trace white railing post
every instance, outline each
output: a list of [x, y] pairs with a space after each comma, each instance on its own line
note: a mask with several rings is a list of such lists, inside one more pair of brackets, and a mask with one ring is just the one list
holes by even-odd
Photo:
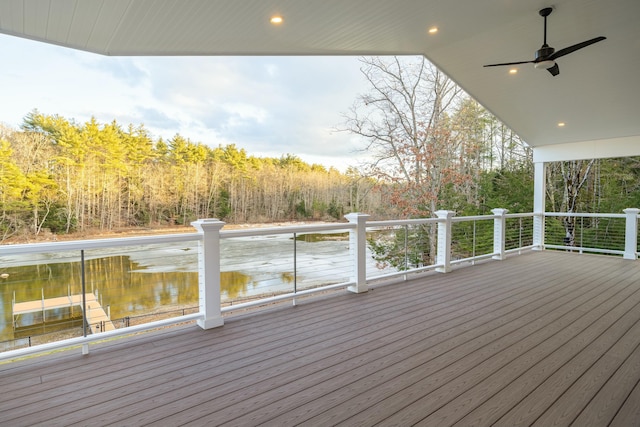
[[348, 290], [355, 293], [360, 293], [367, 292], [368, 288], [366, 278], [366, 222], [370, 215], [359, 213], [351, 213], [344, 216], [351, 224], [356, 224], [356, 228], [349, 231], [349, 250], [354, 262], [353, 279], [355, 284], [348, 287]]
[[543, 250], [545, 241], [545, 218], [544, 214], [545, 210], [546, 192], [546, 164], [543, 162], [534, 162], [534, 194], [533, 237], [534, 250]]
[[637, 260], [637, 246], [638, 214], [640, 211], [640, 209], [634, 208], [629, 208], [622, 210], [626, 215], [625, 240], [625, 249], [623, 257], [624, 259], [628, 259]]
[[491, 258], [498, 260], [504, 260], [506, 256], [505, 251], [506, 225], [506, 215], [508, 211], [507, 209], [496, 208], [491, 211], [496, 216], [494, 219], [494, 249], [493, 247], [494, 254]]
[[454, 211], [440, 210], [433, 213], [440, 219], [445, 219], [438, 222], [437, 244], [436, 263], [443, 266], [436, 268], [436, 271], [446, 273], [451, 270], [451, 229], [452, 223], [451, 218], [456, 215]]
[[203, 329], [207, 329], [222, 326], [224, 322], [221, 312], [220, 269], [220, 231], [225, 223], [216, 219], [201, 219], [190, 224], [203, 235], [203, 239], [199, 243], [198, 261], [199, 281], [199, 312], [203, 317], [197, 320], [198, 325]]
[[545, 234], [545, 217], [544, 213], [539, 213], [535, 212], [537, 213], [533, 213], [533, 240], [532, 242], [534, 247], [531, 249], [536, 250], [544, 250]]

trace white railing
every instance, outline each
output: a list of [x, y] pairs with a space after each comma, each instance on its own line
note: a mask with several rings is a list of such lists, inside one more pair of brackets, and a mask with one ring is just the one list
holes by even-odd
[[637, 224], [639, 209], [624, 209], [624, 214], [608, 213], [604, 214], [590, 213], [545, 213], [544, 248], [571, 251], [618, 255], [622, 255], [626, 259], [637, 259], [637, 237], [638, 229]]
[[[304, 295], [345, 288], [354, 293], [366, 292], [373, 281], [414, 275], [430, 270], [447, 273], [456, 264], [491, 258], [501, 260], [509, 253], [535, 249], [554, 249], [619, 254], [631, 259], [637, 259], [637, 209], [627, 209], [624, 214], [509, 214], [503, 209], [494, 209], [492, 215], [457, 217], [450, 211], [437, 211], [436, 218], [384, 221], [369, 221], [369, 215], [355, 213], [347, 215], [347, 223], [232, 230], [223, 230], [224, 223], [212, 218], [191, 223], [199, 232], [159, 236], [0, 246], [0, 285], [6, 286], [14, 279], [1, 273], [13, 265], [33, 265], [37, 269], [72, 260], [79, 262], [77, 289], [81, 285], [79, 292], [99, 294], [100, 283], [95, 278], [95, 272], [104, 266], [97, 261], [112, 257], [112, 263], [123, 262], [118, 256], [125, 254], [145, 267], [139, 271], [170, 275], [176, 271], [197, 275], [197, 294], [191, 298], [193, 313], [187, 314], [184, 308], [174, 317], [130, 325], [128, 313], [125, 322], [114, 321], [116, 329], [91, 335], [84, 318], [80, 336], [0, 353], [0, 360], [63, 347], [80, 346], [86, 354], [89, 342], [194, 320], [204, 329], [224, 325], [223, 313], [286, 300], [294, 301]], [[573, 246], [557, 243], [558, 218], [582, 218], [578, 235], [581, 240], [571, 239]], [[252, 278], [241, 285], [252, 288], [252, 295], [239, 300], [222, 280], [228, 275], [250, 270]], [[100, 279], [120, 284], [122, 293], [128, 294], [127, 305], [133, 307], [149, 297], [134, 292], [145, 285], [144, 276], [135, 284], [114, 276]], [[599, 249], [591, 243], [583, 245], [587, 235], [592, 236], [594, 224], [609, 233], [604, 241], [611, 243], [611, 234], [624, 241], [612, 250], [603, 244]], [[172, 287], [173, 276], [163, 278], [161, 296], [153, 295], [154, 299], [181, 300]], [[325, 256], [322, 247], [308, 239], [334, 243], [332, 252]], [[587, 217], [601, 222], [586, 224]], [[13, 285], [19, 289], [21, 281], [16, 279]], [[132, 273], [128, 271], [121, 275], [128, 278]]]

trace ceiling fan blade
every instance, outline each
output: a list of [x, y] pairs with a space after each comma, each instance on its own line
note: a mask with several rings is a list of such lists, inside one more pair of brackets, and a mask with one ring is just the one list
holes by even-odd
[[550, 72], [552, 76], [557, 76], [559, 73], [559, 67], [557, 63], [556, 63], [551, 67], [546, 70]]
[[484, 67], [488, 67], [503, 66], [515, 65], [528, 63], [532, 63], [535, 61], [518, 61], [520, 62], [515, 62], [501, 63], [484, 65]]
[[606, 37], [601, 36], [564, 48], [559, 50], [552, 54], [549, 58], [544, 59], [554, 60], [558, 58], [566, 55], [593, 44], [606, 39]]

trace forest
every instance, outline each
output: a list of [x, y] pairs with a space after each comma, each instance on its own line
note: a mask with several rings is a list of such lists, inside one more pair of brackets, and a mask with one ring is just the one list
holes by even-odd
[[[94, 118], [82, 124], [65, 117], [30, 111], [19, 128], [0, 127], [0, 242], [28, 241], [44, 234], [88, 234], [98, 231], [187, 225], [199, 218], [218, 218], [230, 224], [300, 220], [340, 221], [348, 212], [366, 212], [376, 219], [428, 217], [437, 209], [455, 210], [460, 215], [486, 214], [498, 206], [515, 213], [532, 211], [533, 171], [531, 151], [521, 139], [426, 60], [389, 57], [363, 57], [361, 71], [371, 90], [359, 96], [336, 129], [359, 136], [370, 161], [343, 171], [304, 162], [293, 153], [284, 153], [278, 158], [255, 157], [235, 144], [213, 147], [176, 135], [168, 140], [153, 138], [143, 124], [98, 123]], [[640, 157], [551, 163], [547, 169], [547, 210], [562, 212], [621, 212], [623, 208], [640, 206]]]

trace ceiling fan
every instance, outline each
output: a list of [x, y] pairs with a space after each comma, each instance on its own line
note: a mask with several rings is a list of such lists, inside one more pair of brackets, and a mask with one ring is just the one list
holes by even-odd
[[547, 18], [554, 9], [551, 7], [540, 9], [539, 13], [544, 19], [544, 41], [542, 47], [536, 51], [534, 60], [503, 63], [484, 65], [484, 67], [504, 66], [528, 63], [533, 63], [535, 68], [541, 69], [545, 69], [554, 76], [559, 75], [559, 69], [558, 65], [555, 61], [556, 59], [571, 53], [595, 43], [606, 39], [606, 37], [600, 36], [556, 51], [547, 44]]

